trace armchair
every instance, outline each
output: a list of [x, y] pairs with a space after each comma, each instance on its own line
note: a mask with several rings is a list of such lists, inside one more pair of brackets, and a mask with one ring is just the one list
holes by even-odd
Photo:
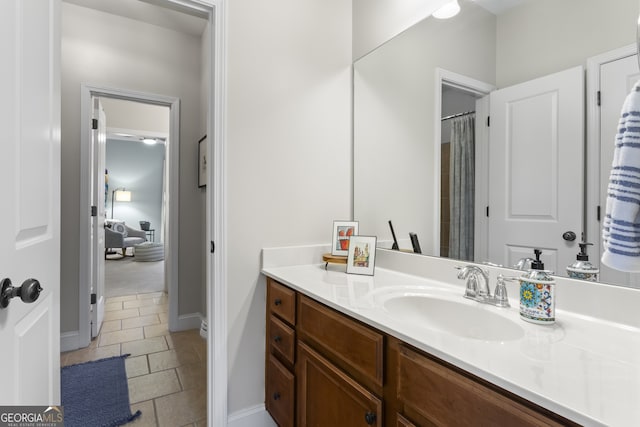
[[[123, 256], [126, 256], [127, 248], [143, 243], [147, 240], [145, 231], [132, 228], [121, 222], [112, 223], [111, 228], [105, 227], [105, 260], [109, 249], [121, 248]], [[131, 256], [135, 256], [135, 252], [134, 254]]]

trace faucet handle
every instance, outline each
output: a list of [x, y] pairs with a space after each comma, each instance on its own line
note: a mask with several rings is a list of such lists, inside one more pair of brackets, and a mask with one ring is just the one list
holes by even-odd
[[519, 279], [516, 277], [506, 277], [502, 274], [498, 274], [497, 278], [497, 282], [494, 293], [495, 306], [507, 308], [510, 307], [508, 299], [507, 290], [506, 286], [504, 282], [507, 281], [516, 281]]

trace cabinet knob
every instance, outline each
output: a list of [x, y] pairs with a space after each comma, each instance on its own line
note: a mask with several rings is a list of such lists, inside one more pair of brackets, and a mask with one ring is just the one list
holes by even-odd
[[273, 395], [273, 399], [275, 400], [279, 400], [281, 396], [279, 392], [275, 392]]
[[377, 417], [375, 413], [371, 412], [367, 412], [365, 415], [365, 420], [368, 425], [373, 425], [376, 421]]
[[282, 341], [282, 337], [278, 335], [274, 337], [274, 341], [277, 343], [278, 343]]
[[280, 298], [276, 298], [274, 302], [275, 305], [278, 306], [282, 304], [282, 300]]

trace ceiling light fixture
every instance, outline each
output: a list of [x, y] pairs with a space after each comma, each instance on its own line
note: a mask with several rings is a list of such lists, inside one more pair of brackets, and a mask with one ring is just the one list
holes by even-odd
[[148, 145], [155, 145], [157, 143], [157, 139], [153, 138], [145, 138], [141, 141], [144, 143]]
[[460, 7], [457, 0], [452, 0], [445, 4], [437, 10], [432, 14], [434, 18], [441, 19], [448, 19], [458, 14], [460, 10]]

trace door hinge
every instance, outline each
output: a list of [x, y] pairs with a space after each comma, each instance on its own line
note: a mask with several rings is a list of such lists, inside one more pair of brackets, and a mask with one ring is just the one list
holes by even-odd
[[597, 214], [596, 212], [597, 221], [600, 222], [601, 218], [601, 207], [599, 204], [597, 207]]
[[601, 91], [597, 91], [597, 106], [601, 106]]
[[97, 206], [91, 206], [91, 215], [92, 217], [96, 217], [98, 213]]
[[489, 206], [487, 206], [486, 209], [486, 217], [489, 217]]
[[210, 253], [212, 253], [212, 255], [215, 251], [215, 245], [214, 241], [211, 241], [210, 244], [211, 244], [210, 249]]
[[94, 305], [97, 303], [97, 297], [96, 293], [92, 293], [90, 297], [90, 302], [93, 306]]
[[92, 119], [92, 128], [93, 130], [97, 130], [98, 128], [98, 119], [94, 119], [96, 118]]
[[490, 127], [490, 116], [487, 116], [487, 122], [486, 120], [487, 126], [488, 127]]

